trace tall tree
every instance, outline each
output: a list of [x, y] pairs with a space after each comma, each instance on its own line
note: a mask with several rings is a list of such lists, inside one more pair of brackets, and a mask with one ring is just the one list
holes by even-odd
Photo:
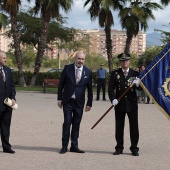
[[59, 1], [53, 0], [35, 0], [35, 7], [34, 9], [36, 14], [40, 14], [38, 13], [40, 12], [42, 19], [42, 26], [43, 24], [41, 31], [41, 35], [38, 44], [38, 51], [36, 56], [34, 72], [33, 76], [31, 80], [31, 85], [35, 85], [36, 78], [38, 74], [41, 67], [42, 62], [42, 58], [46, 47], [46, 44], [48, 32], [49, 23], [52, 18], [59, 18], [60, 16], [60, 8], [61, 8], [66, 12], [68, 12], [71, 8], [71, 6], [73, 2], [73, 0], [63, 0]]
[[20, 85], [22, 86], [26, 86], [25, 79], [24, 80], [24, 75], [22, 67], [22, 55], [20, 47], [20, 35], [17, 25], [17, 21], [16, 17], [19, 10], [19, 6], [21, 5], [21, 1], [19, 0], [2, 0], [0, 1], [1, 7], [2, 9], [10, 15], [11, 28], [13, 40], [14, 41], [13, 43], [13, 47], [15, 51], [14, 52], [17, 64], [18, 69], [19, 71], [20, 81]]
[[[38, 30], [41, 30], [42, 26], [42, 19], [38, 17], [35, 17], [35, 15], [28, 11], [27, 13], [21, 12], [18, 13], [17, 17], [18, 23], [18, 27], [21, 33], [21, 37], [20, 38], [22, 45], [26, 44], [33, 45], [35, 49], [39, 50], [38, 49], [37, 45], [39, 42], [39, 40], [41, 36], [41, 32]], [[56, 39], [56, 37], [63, 41], [68, 42], [66, 41], [71, 41], [73, 36], [72, 33], [73, 28], [69, 28], [62, 26], [63, 22], [65, 22], [65, 19], [64, 21], [62, 17], [60, 21], [53, 20], [49, 22], [47, 40], [46, 38], [47, 45], [46, 43], [46, 48], [48, 48], [48, 47], [51, 42], [55, 43]], [[32, 24], [32, 23], [36, 23], [37, 24]], [[9, 33], [10, 35], [10, 32]]]
[[8, 24], [8, 18], [5, 14], [1, 13], [0, 14], [0, 29], [3, 28], [5, 28]]
[[[165, 45], [170, 43], [170, 32], [168, 31], [166, 31], [162, 30], [158, 29], [153, 30], [161, 33], [161, 39], [160, 40], [164, 43], [162, 44], [166, 44]], [[170, 28], [170, 22], [169, 25], [163, 25], [165, 26], [169, 28]]]
[[114, 25], [114, 21], [113, 16], [111, 11], [112, 9], [114, 10], [118, 9], [120, 10], [124, 7], [121, 5], [123, 5], [125, 1], [123, 0], [117, 0], [113, 1], [109, 0], [86, 0], [84, 6], [89, 5], [87, 4], [91, 3], [91, 5], [88, 11], [90, 14], [91, 20], [96, 20], [94, 19], [98, 18], [100, 27], [104, 28], [106, 36], [106, 45], [108, 61], [109, 72], [111, 72], [113, 68], [113, 64], [112, 49], [111, 29], [111, 26]]
[[126, 43], [124, 51], [126, 53], [130, 53], [130, 48], [133, 36], [136, 36], [140, 30], [142, 30], [146, 31], [146, 30], [148, 27], [148, 21], [149, 19], [153, 19], [154, 20], [155, 18], [153, 14], [153, 10], [155, 10], [162, 9], [161, 5], [158, 4], [150, 1], [145, 3], [140, 0], [137, 0], [133, 1], [129, 1], [131, 2], [129, 7], [125, 7], [124, 9], [119, 12], [120, 21], [123, 29], [125, 29], [127, 32], [127, 36]]
[[164, 5], [168, 5], [170, 2], [170, 0], [161, 0], [161, 3]]
[[59, 43], [58, 45], [59, 49], [64, 49], [66, 52], [68, 56], [68, 61], [70, 64], [71, 60], [71, 59], [74, 55], [76, 51], [82, 49], [80, 50], [84, 50], [87, 53], [89, 53], [89, 44], [91, 44], [89, 39], [89, 35], [82, 35], [84, 36], [80, 38], [82, 39], [77, 39], [77, 36], [82, 33], [81, 32], [80, 30], [71, 29], [73, 30], [70, 32], [71, 36], [71, 40], [69, 41], [61, 41], [59, 46]]

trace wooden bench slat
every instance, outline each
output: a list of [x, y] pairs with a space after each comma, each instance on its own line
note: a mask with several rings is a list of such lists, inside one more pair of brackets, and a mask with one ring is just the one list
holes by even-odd
[[43, 83], [44, 89], [44, 94], [46, 91], [46, 87], [56, 87], [56, 89], [59, 85], [60, 80], [58, 79], [44, 79], [44, 85]]

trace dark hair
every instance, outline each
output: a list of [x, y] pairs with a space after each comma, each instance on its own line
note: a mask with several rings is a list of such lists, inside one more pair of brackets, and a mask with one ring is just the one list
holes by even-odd
[[146, 68], [146, 65], [142, 64], [139, 68], [139, 73], [141, 69], [143, 66]]

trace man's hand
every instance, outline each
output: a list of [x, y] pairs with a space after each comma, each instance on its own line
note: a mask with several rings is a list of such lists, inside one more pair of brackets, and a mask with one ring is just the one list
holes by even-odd
[[62, 108], [62, 101], [58, 101], [57, 104], [59, 108]]
[[90, 106], [86, 106], [85, 108], [85, 112], [87, 112], [91, 110], [91, 107]]
[[119, 100], [115, 99], [112, 101], [112, 105], [116, 106], [119, 102], [117, 101]]
[[136, 77], [136, 78], [137, 79], [133, 80], [133, 84], [135, 84], [137, 88], [138, 86], [139, 88], [140, 79]]
[[16, 103], [16, 102], [13, 98], [12, 100], [12, 105], [13, 107]]

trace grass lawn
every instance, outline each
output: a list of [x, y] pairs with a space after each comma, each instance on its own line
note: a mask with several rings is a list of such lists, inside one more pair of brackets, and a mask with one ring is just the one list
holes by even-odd
[[[15, 86], [16, 91], [31, 91], [40, 92], [44, 92], [44, 87], [40, 86], [34, 86], [36, 87], [30, 86], [27, 87]], [[46, 88], [46, 92], [50, 92], [57, 93], [57, 88]]]
[[[30, 86], [25, 87], [17, 86], [16, 84], [15, 88], [17, 92], [22, 91], [29, 91], [40, 92], [44, 92], [44, 88], [41, 86], [34, 86], [36, 87]], [[46, 88], [46, 92], [49, 93], [47, 92], [53, 93], [57, 93], [57, 90], [59, 89], [55, 88], [48, 88], [50, 87]], [[93, 92], [96, 92], [96, 87], [93, 87]]]

